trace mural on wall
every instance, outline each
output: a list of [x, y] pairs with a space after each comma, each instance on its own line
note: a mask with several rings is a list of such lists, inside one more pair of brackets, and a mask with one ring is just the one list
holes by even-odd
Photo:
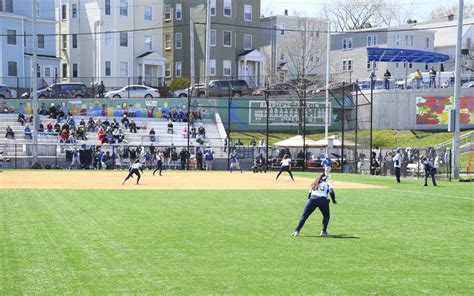
[[[453, 96], [425, 96], [416, 98], [416, 125], [444, 125], [448, 124], [449, 116], [449, 112], [453, 106]], [[460, 121], [461, 125], [474, 125], [474, 96], [465, 96], [460, 98]]]

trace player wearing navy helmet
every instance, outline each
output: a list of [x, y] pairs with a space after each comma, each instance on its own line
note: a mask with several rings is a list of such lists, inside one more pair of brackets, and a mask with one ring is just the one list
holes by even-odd
[[297, 226], [291, 236], [298, 236], [300, 231], [304, 225], [306, 221], [316, 208], [319, 208], [323, 216], [322, 225], [322, 230], [320, 236], [324, 237], [328, 236], [327, 229], [330, 217], [329, 201], [328, 196], [329, 194], [333, 203], [336, 204], [336, 200], [334, 191], [331, 185], [327, 181], [327, 177], [325, 174], [321, 174], [311, 185], [308, 197], [308, 201], [300, 218]]

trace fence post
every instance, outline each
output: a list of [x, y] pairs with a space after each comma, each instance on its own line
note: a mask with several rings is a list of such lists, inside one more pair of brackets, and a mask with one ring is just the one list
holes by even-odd
[[20, 98], [20, 94], [19, 94], [20, 92], [19, 83], [20, 85], [19, 80], [21, 78], [17, 77], [16, 82], [17, 82], [16, 85], [16, 99], [19, 99]]
[[[190, 154], [190, 121], [191, 109], [190, 111], [191, 95], [189, 90], [188, 88], [187, 105], [187, 151], [189, 156]], [[189, 170], [189, 158], [187, 161], [187, 165], [186, 170]]]
[[358, 102], [358, 96], [359, 88], [355, 86], [357, 85], [355, 84], [353, 84], [353, 88], [356, 88], [356, 94], [355, 92], [356, 98], [356, 105], [355, 116], [356, 120], [355, 125], [355, 158], [354, 156], [355, 162], [355, 171], [357, 175], [359, 173], [358, 166], [359, 155], [358, 152]]
[[345, 83], [343, 80], [342, 85], [342, 133], [341, 152], [341, 173], [345, 172], [344, 171], [344, 148], [345, 130], [345, 122], [344, 124], [345, 118], [345, 106], [344, 108], [345, 100]]
[[265, 165], [267, 168], [267, 165], [269, 161], [269, 156], [268, 152], [269, 142], [268, 144], [269, 136], [269, 95], [267, 91], [265, 91], [264, 94], [265, 94], [266, 108], [266, 141], [265, 145], [266, 161]]

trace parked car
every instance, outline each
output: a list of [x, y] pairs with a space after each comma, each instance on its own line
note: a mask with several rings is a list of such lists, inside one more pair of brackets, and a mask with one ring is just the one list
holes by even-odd
[[157, 89], [142, 85], [129, 85], [117, 90], [109, 91], [105, 93], [105, 98], [147, 98], [145, 99], [159, 98], [160, 96], [159, 90]]
[[[39, 99], [53, 98], [86, 98], [90, 96], [87, 86], [83, 83], [66, 82], [62, 83], [55, 83], [48, 87], [41, 89], [37, 89], [37, 94]], [[30, 93], [30, 99], [32, 96]]]
[[461, 87], [464, 88], [474, 88], [474, 81], [472, 81], [464, 83]]
[[[208, 96], [211, 97], [229, 96], [230, 95], [233, 97], [248, 96], [252, 95], [253, 89], [248, 85], [247, 81], [243, 80], [214, 80], [209, 83], [208, 90]], [[194, 88], [194, 92], [193, 95], [200, 97], [205, 95], [206, 91], [204, 85], [201, 87]]]
[[13, 98], [12, 92], [8, 87], [4, 85], [0, 85], [0, 99], [9, 99]]
[[[188, 88], [179, 90], [175, 90], [173, 93], [173, 97], [180, 97], [178, 98], [188, 97], [188, 93], [189, 95], [192, 91], [192, 88], [190, 87]], [[194, 88], [202, 89], [204, 86], [204, 84], [195, 84]]]

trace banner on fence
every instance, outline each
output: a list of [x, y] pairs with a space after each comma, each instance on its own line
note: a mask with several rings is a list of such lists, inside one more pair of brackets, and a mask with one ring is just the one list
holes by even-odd
[[[448, 124], [449, 116], [449, 112], [453, 107], [453, 102], [454, 100], [452, 96], [421, 96], [416, 98], [416, 125], [444, 125]], [[474, 96], [464, 96], [460, 98], [460, 123], [465, 126], [470, 125], [474, 125]]]

